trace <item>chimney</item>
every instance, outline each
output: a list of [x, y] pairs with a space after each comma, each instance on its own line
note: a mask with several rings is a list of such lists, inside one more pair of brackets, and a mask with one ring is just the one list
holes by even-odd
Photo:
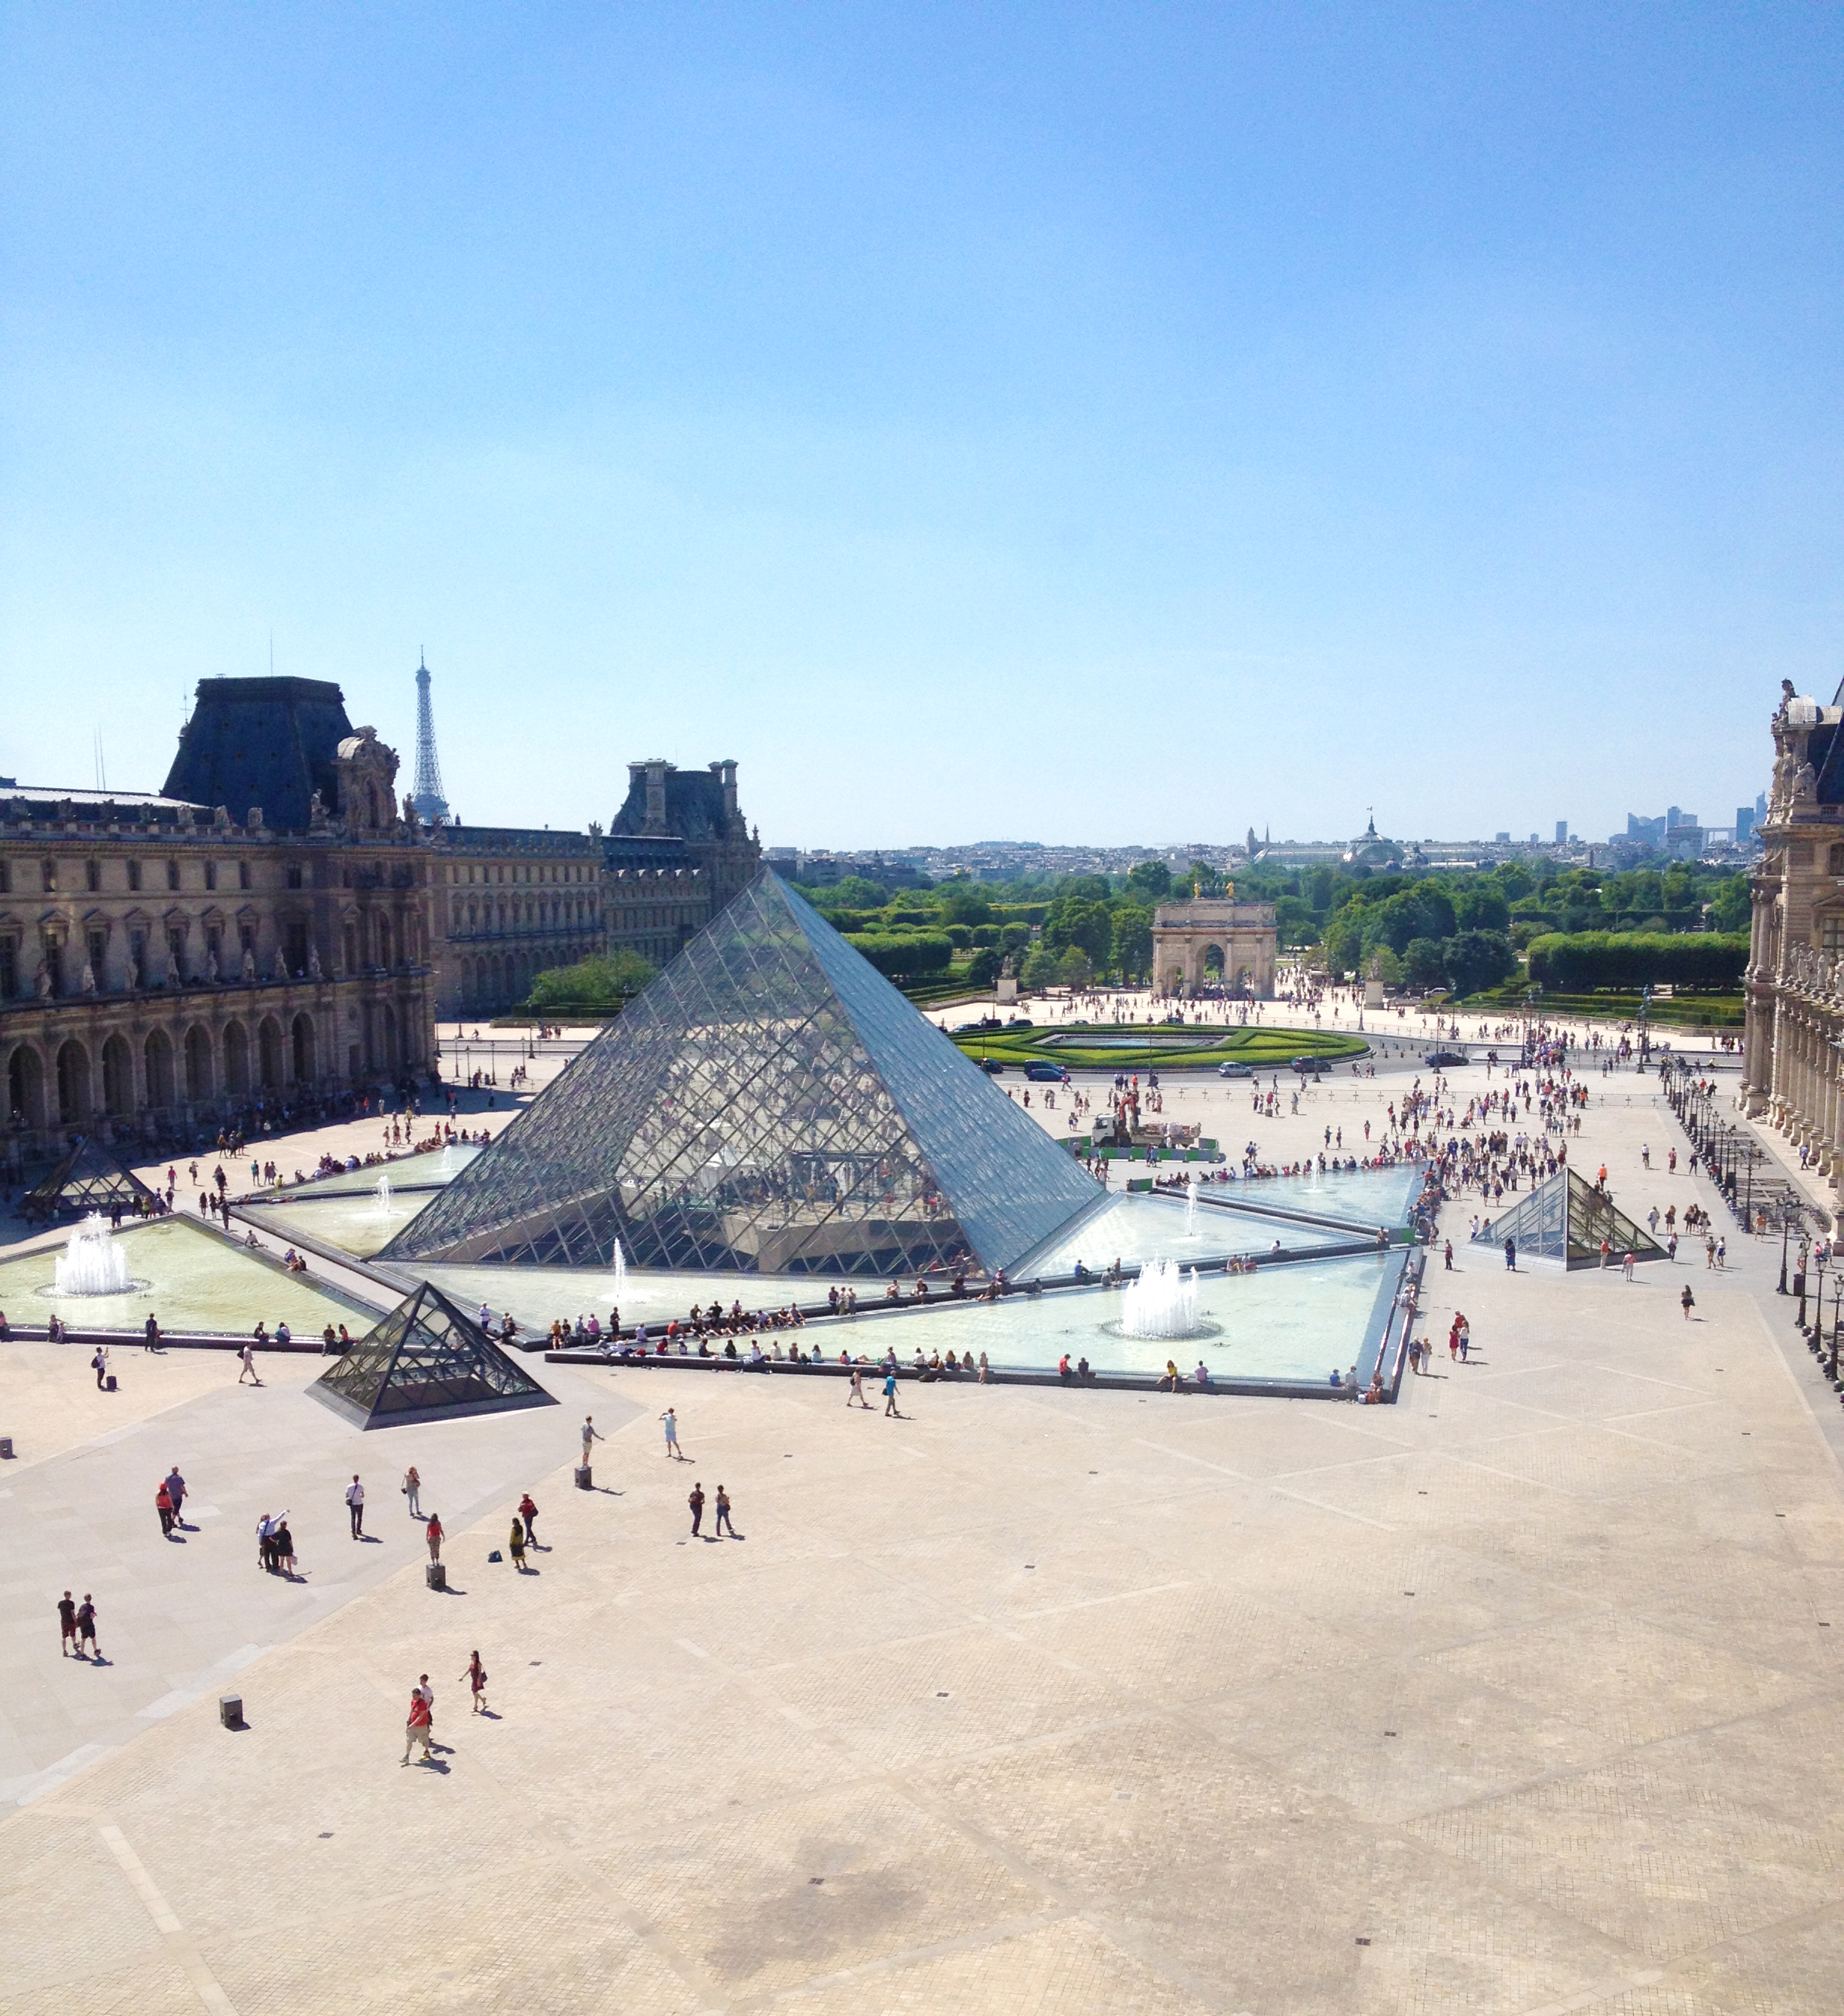
[[665, 834], [667, 827], [666, 776], [670, 765], [664, 760], [652, 760], [644, 765], [646, 778], [646, 805], [644, 831], [650, 834]]
[[722, 779], [726, 826], [734, 826], [739, 816], [738, 794], [736, 777], [738, 765], [735, 759], [724, 760], [718, 766]]

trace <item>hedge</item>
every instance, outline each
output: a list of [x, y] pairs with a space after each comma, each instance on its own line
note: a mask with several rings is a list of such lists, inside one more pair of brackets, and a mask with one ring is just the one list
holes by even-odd
[[847, 934], [848, 941], [881, 972], [893, 978], [937, 971], [949, 966], [954, 949], [952, 942], [945, 934], [890, 935], [866, 933]]
[[1749, 943], [1749, 934], [1583, 933], [1545, 934], [1532, 941], [1528, 955], [1530, 981], [1565, 992], [1585, 992], [1598, 988], [1637, 988], [1652, 984], [1721, 988], [1738, 984], [1747, 962]]

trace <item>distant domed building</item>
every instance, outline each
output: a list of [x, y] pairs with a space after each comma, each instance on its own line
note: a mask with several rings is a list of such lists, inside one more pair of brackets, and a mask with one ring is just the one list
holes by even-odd
[[1402, 866], [1404, 850], [1400, 842], [1378, 835], [1372, 815], [1364, 833], [1357, 837], [1340, 858], [1346, 866], [1365, 866], [1373, 869], [1393, 869]]

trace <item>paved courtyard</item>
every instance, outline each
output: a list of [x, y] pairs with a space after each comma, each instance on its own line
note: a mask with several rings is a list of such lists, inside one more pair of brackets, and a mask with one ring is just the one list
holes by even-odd
[[[0, 1474], [6, 1561], [0, 2002], [9, 2011], [557, 2011], [1504, 2012], [1688, 2016], [1834, 2011], [1844, 2002], [1844, 1514], [1839, 1413], [1773, 1293], [1778, 1247], [1731, 1236], [1731, 1269], [1509, 1276], [1491, 1251], [1430, 1266], [1431, 1329], [1466, 1309], [1476, 1358], [1409, 1381], [1397, 1407], [905, 1385], [901, 1421], [847, 1409], [834, 1382], [541, 1366], [563, 1404], [524, 1416], [361, 1436], [303, 1395], [310, 1362], [240, 1392], [225, 1359], [128, 1360], [114, 1430], [76, 1359], [21, 1345], [0, 1365], [0, 1395], [23, 1459]], [[1627, 1209], [1713, 1193], [1637, 1162], [1680, 1136], [1630, 1077], [1591, 1112], [1575, 1157], [1607, 1163]], [[448, 1525], [452, 1594], [430, 1593], [396, 1481], [415, 1460]], [[52, 1601], [66, 1585], [98, 1594], [108, 1667], [59, 1660]], [[271, 1503], [289, 1506], [307, 1582], [278, 1584], [257, 1569], [250, 1528]], [[160, 1539], [152, 1489], [176, 1458], [206, 1507], [183, 1545]], [[400, 1765], [408, 1689], [426, 1670], [437, 1687], [437, 1764]], [[487, 1562], [527, 1485], [543, 1509], [534, 1574]], [[693, 1478], [733, 1496], [739, 1539], [689, 1539], [684, 1499]], [[609, 1435], [591, 1494], [570, 1488], [577, 1424], [588, 1408]], [[1335, 1113], [1329, 1089], [1306, 1113], [1246, 1129], [1282, 1154]], [[362, 1470], [381, 1546], [350, 1542], [339, 1489]], [[461, 1673], [480, 1648], [494, 1718], [469, 1716]], [[220, 1728], [214, 1697], [232, 1674], [250, 1726]], [[689, 1461], [666, 1460], [656, 1417], [673, 1404]]]

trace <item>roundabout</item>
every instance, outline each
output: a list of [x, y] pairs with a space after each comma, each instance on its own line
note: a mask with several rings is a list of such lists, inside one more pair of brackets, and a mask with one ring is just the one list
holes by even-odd
[[1334, 1065], [1356, 1061], [1370, 1053], [1362, 1038], [1340, 1032], [1264, 1026], [1213, 1027], [1077, 1025], [1044, 1029], [1012, 1028], [997, 1030], [966, 1028], [951, 1032], [951, 1039], [966, 1056], [1005, 1065], [1049, 1063], [1073, 1069], [1138, 1070], [1210, 1069], [1231, 1061], [1265, 1070], [1283, 1070], [1298, 1057], [1317, 1058]]

